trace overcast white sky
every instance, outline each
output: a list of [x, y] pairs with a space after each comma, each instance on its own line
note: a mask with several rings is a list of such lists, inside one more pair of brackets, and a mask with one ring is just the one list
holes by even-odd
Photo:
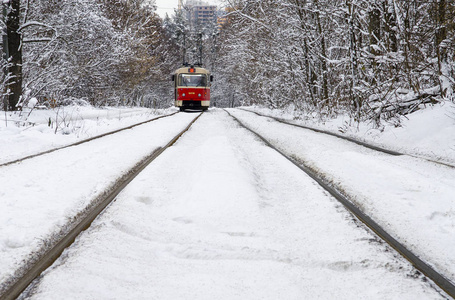
[[170, 17], [171, 13], [172, 15], [175, 7], [176, 9], [178, 5], [178, 0], [156, 0], [157, 9], [157, 13], [163, 18], [166, 12]]
[[[156, 4], [158, 8], [157, 12], [162, 18], [164, 17], [167, 12], [169, 16], [173, 14], [175, 8], [177, 8], [178, 4], [178, 0], [156, 0]], [[221, 1], [219, 0], [204, 0], [210, 4], [215, 5], [220, 5]]]

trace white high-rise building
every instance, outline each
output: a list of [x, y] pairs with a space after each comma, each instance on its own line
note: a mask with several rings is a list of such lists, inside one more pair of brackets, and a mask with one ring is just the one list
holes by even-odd
[[217, 19], [217, 13], [216, 15], [217, 8], [215, 5], [211, 5], [204, 1], [198, 0], [186, 0], [187, 15], [189, 20], [194, 29], [198, 24], [203, 26], [211, 23], [216, 25]]
[[192, 6], [190, 7], [197, 6], [206, 6], [210, 5], [206, 2], [201, 0], [187, 0], [186, 3], [187, 6]]

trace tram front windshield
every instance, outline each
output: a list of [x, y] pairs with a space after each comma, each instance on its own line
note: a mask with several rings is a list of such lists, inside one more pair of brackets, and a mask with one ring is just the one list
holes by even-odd
[[191, 86], [195, 87], [202, 86], [204, 87], [207, 86], [207, 76], [204, 74], [180, 74], [179, 77], [179, 86]]

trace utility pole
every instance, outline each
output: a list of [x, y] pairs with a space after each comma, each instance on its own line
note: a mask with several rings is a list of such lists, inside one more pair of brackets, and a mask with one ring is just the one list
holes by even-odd
[[211, 69], [212, 73], [214, 72], [215, 68], [215, 64], [217, 56], [217, 41], [218, 33], [213, 33], [212, 37], [213, 41], [212, 52], [212, 64]]
[[183, 48], [182, 50], [183, 66], [186, 66], [187, 65], [186, 56], [186, 34], [184, 31], [183, 36]]
[[198, 55], [198, 63], [201, 67], [202, 66], [203, 58], [202, 56], [203, 54], [202, 36], [202, 33], [199, 33], [198, 38], [198, 48], [199, 52]]

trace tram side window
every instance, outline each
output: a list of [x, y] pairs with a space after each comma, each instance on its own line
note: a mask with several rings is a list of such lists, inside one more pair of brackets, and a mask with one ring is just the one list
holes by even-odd
[[180, 74], [179, 77], [179, 85], [182, 86], [191, 86], [195, 87], [202, 86], [204, 87], [207, 86], [207, 76], [204, 74]]

